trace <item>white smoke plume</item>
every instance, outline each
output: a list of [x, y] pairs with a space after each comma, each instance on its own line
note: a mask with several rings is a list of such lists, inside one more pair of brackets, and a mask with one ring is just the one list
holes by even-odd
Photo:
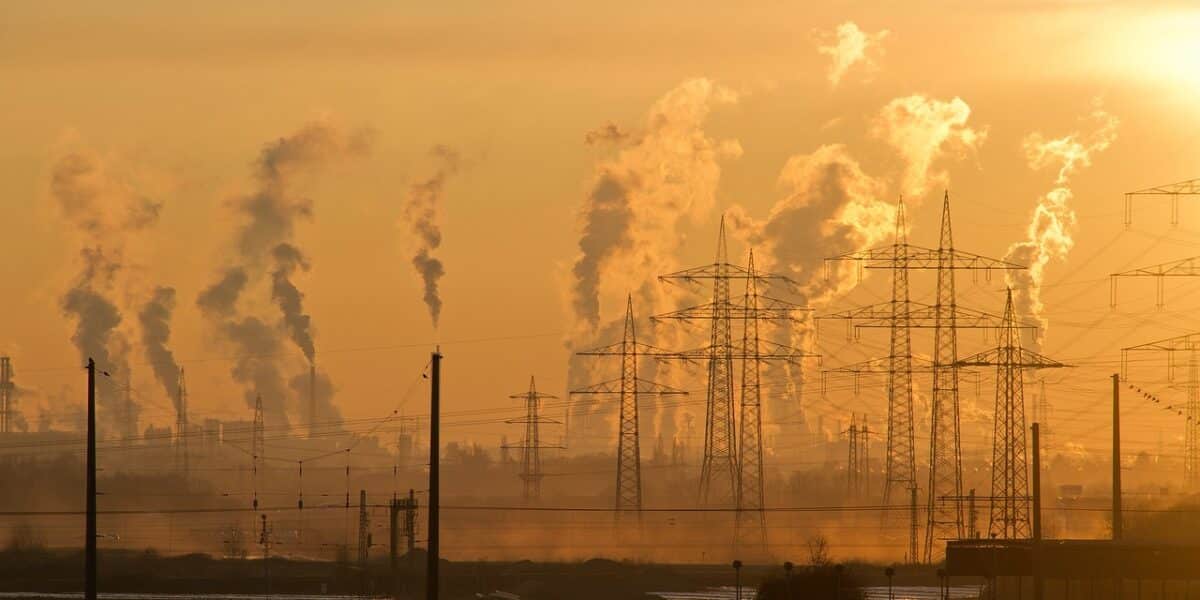
[[[286, 337], [302, 352], [310, 366], [316, 353], [310, 316], [303, 309], [303, 294], [292, 279], [297, 272], [309, 269], [294, 232], [299, 221], [313, 218], [313, 202], [296, 191], [297, 179], [339, 160], [361, 156], [370, 150], [371, 132], [364, 130], [348, 132], [326, 121], [311, 122], [288, 136], [265, 145], [254, 164], [254, 176], [258, 186], [249, 194], [235, 198], [231, 205], [244, 220], [235, 234], [236, 251], [230, 264], [197, 296], [197, 306], [222, 342], [229, 345], [238, 357], [230, 372], [236, 382], [242, 385], [247, 406], [254, 406], [257, 396], [261, 395], [266, 418], [276, 425], [287, 424], [287, 398], [294, 398], [282, 371], [287, 367], [281, 355]], [[256, 313], [244, 305], [257, 306], [261, 296], [269, 297], [280, 313], [275, 325], [267, 315]], [[252, 295], [250, 301], [242, 302], [243, 297]]]
[[163, 387], [166, 396], [172, 400], [177, 414], [182, 408], [178, 403], [177, 389], [178, 385], [179, 366], [173, 353], [169, 346], [171, 317], [176, 305], [176, 291], [170, 287], [160, 286], [155, 289], [150, 298], [143, 306], [138, 315], [141, 332], [141, 339], [144, 352], [156, 378]]
[[884, 106], [875, 121], [873, 133], [888, 143], [906, 161], [901, 183], [901, 192], [904, 197], [919, 200], [933, 185], [946, 186], [948, 179], [946, 172], [935, 168], [935, 162], [947, 155], [962, 156], [975, 151], [986, 139], [987, 128], [974, 128], [968, 125], [971, 110], [967, 103], [958, 97], [945, 101], [917, 94], [894, 99]]
[[[882, 182], [866, 173], [844, 145], [823, 145], [810, 154], [791, 157], [780, 172], [779, 181], [787, 193], [773, 206], [765, 220], [757, 221], [738, 206], [728, 214], [738, 236], [755, 248], [756, 270], [784, 274], [798, 283], [799, 303], [819, 309], [837, 296], [846, 292], [856, 283], [855, 269], [835, 265], [826, 273], [824, 258], [875, 246], [890, 240], [894, 232], [895, 205], [883, 199], [886, 189]], [[785, 365], [783, 379], [787, 384], [783, 399], [767, 398], [763, 401], [773, 421], [795, 420], [804, 365]], [[784, 323], [771, 334], [779, 341], [801, 349], [810, 349], [813, 333], [810, 321]]]
[[854, 22], [848, 21], [841, 24], [832, 31], [820, 32], [821, 41], [818, 50], [820, 54], [828, 56], [831, 60], [827, 75], [831, 85], [836, 87], [851, 68], [860, 63], [868, 73], [877, 67], [874, 56], [883, 53], [882, 41], [891, 33], [885, 29], [872, 34], [866, 33]]
[[[640, 291], [644, 285], [674, 267], [681, 221], [705, 217], [714, 205], [721, 169], [719, 160], [741, 156], [742, 149], [736, 140], [713, 140], [702, 127], [713, 108], [738, 102], [738, 94], [703, 77], [685, 81], [655, 102], [638, 131], [590, 138], [594, 141], [602, 138], [618, 145], [616, 154], [599, 162], [580, 213], [580, 251], [572, 267], [571, 303], [579, 336], [593, 334], [601, 324], [602, 299], [619, 309], [610, 318], [622, 318], [626, 293]], [[640, 312], [654, 310], [656, 306], [635, 300]], [[611, 125], [611, 131], [622, 131]]]
[[[687, 79], [658, 99], [650, 108], [641, 126], [626, 129], [611, 122], [585, 136], [585, 144], [612, 147], [614, 153], [599, 160], [579, 213], [580, 230], [579, 251], [571, 268], [569, 302], [576, 323], [566, 345], [575, 350], [620, 341], [627, 294], [632, 293], [640, 341], [671, 347], [676, 341], [662, 337], [677, 334], [677, 327], [654, 328], [648, 322], [648, 316], [666, 310], [674, 291], [658, 283], [657, 276], [679, 269], [676, 258], [683, 221], [706, 219], [712, 213], [721, 172], [721, 161], [742, 155], [738, 141], [713, 139], [703, 128], [711, 110], [738, 102], [738, 94], [706, 78]], [[571, 431], [580, 439], [611, 440], [613, 413], [595, 414], [602, 409], [592, 397], [579, 397]], [[568, 366], [568, 384], [573, 389], [597, 382], [607, 371], [593, 368], [600, 359], [572, 357]], [[663, 397], [657, 415], [658, 433], [670, 441], [677, 430], [672, 397]], [[642, 376], [652, 380], [658, 375], [649, 364]], [[715, 225], [712, 238], [703, 238], [715, 248]]]
[[823, 305], [855, 284], [855, 277], [850, 269], [833, 270], [829, 279], [825, 277], [824, 258], [873, 246], [889, 240], [894, 232], [895, 204], [884, 199], [885, 185], [867, 173], [843, 144], [819, 146], [812, 154], [792, 156], [779, 174], [779, 182], [786, 190], [786, 195], [774, 204], [765, 220], [757, 221], [738, 206], [729, 212], [729, 222], [741, 238], [758, 249], [756, 259], [760, 270], [777, 272], [798, 281], [803, 302], [811, 306]]
[[1088, 133], [1075, 132], [1059, 138], [1047, 138], [1040, 132], [1034, 132], [1024, 139], [1023, 146], [1029, 167], [1035, 170], [1058, 165], [1055, 186], [1038, 200], [1026, 231], [1026, 239], [1010, 245], [1005, 260], [1028, 266], [1026, 271], [1008, 271], [1007, 282], [1014, 292], [1014, 308], [1019, 316], [1037, 323], [1040, 327], [1032, 340], [1033, 349], [1037, 350], [1041, 348], [1048, 325], [1040, 292], [1046, 269], [1051, 260], [1065, 260], [1074, 245], [1073, 235], [1077, 225], [1076, 214], [1070, 203], [1074, 195], [1070, 186], [1070, 179], [1078, 170], [1091, 165], [1092, 157], [1107, 148], [1115, 141], [1119, 120], [1105, 111], [1098, 102], [1089, 116], [1095, 127]]
[[442, 305], [442, 300], [439, 293], [439, 282], [445, 273], [444, 264], [432, 254], [441, 246], [442, 236], [438, 219], [443, 199], [446, 181], [458, 172], [461, 166], [461, 158], [457, 151], [439, 144], [431, 149], [430, 154], [436, 162], [434, 172], [428, 177], [411, 185], [404, 207], [404, 221], [410, 229], [414, 238], [412, 263], [422, 281], [423, 289], [423, 300], [427, 307], [434, 327], [438, 326]]
[[[129, 344], [126, 333], [121, 330], [123, 316], [118, 300], [127, 281], [129, 250], [134, 238], [156, 222], [162, 205], [138, 192], [131, 176], [110, 160], [88, 151], [78, 150], [65, 153], [56, 160], [51, 170], [50, 193], [63, 220], [78, 237], [80, 261], [79, 269], [60, 299], [63, 313], [75, 323], [72, 341], [79, 352], [81, 361], [93, 358], [99, 368], [127, 378], [129, 371]], [[103, 416], [101, 425], [124, 436], [135, 435], [139, 408], [135, 405], [123, 406], [115, 386], [100, 386], [97, 400]]]

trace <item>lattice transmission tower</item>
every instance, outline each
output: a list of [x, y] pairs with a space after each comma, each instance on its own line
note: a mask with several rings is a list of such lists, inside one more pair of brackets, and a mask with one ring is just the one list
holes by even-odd
[[540, 415], [540, 404], [545, 399], [557, 399], [557, 396], [539, 393], [536, 388], [535, 378], [531, 375], [528, 392], [508, 396], [512, 399], [525, 400], [526, 412], [523, 418], [508, 420], [507, 424], [525, 424], [524, 437], [519, 444], [503, 446], [507, 448], [515, 448], [521, 451], [521, 470], [519, 476], [523, 483], [523, 501], [528, 504], [540, 501], [542, 480], [544, 476], [540, 450], [545, 449], [562, 449], [560, 445], [542, 445], [540, 426], [544, 424], [557, 424], [561, 422]]
[[1030, 537], [1030, 505], [1031, 497], [1029, 492], [1023, 374], [1026, 370], [1065, 367], [1063, 364], [1021, 347], [1020, 334], [1013, 307], [1011, 288], [1007, 293], [1004, 315], [1004, 326], [999, 333], [997, 347], [958, 361], [958, 366], [996, 366], [996, 383], [994, 417], [991, 509], [988, 534], [999, 539], [1022, 539]]
[[848, 444], [847, 473], [847, 497], [857, 502], [869, 497], [870, 465], [869, 452], [870, 434], [867, 415], [863, 414], [860, 421], [857, 414], [852, 413], [850, 427], [842, 433], [847, 434]]
[[[1195, 491], [1200, 485], [1200, 357], [1197, 352], [1200, 348], [1200, 333], [1193, 333], [1129, 347], [1122, 349], [1122, 379], [1127, 379], [1128, 363], [1128, 353], [1133, 352], [1155, 351], [1167, 353], [1167, 378], [1175, 387], [1184, 389], [1186, 399], [1185, 410], [1185, 425], [1184, 480], [1186, 490]], [[1185, 381], [1179, 382], [1175, 372], [1178, 368], [1177, 353], [1185, 354]]]
[[[957, 329], [999, 329], [1004, 319], [996, 315], [960, 306], [956, 302], [955, 271], [964, 270], [989, 274], [995, 270], [1024, 269], [1021, 265], [958, 250], [954, 247], [949, 195], [944, 196], [938, 249], [931, 249], [907, 243], [903, 201], [897, 204], [895, 242], [889, 246], [833, 257], [829, 261], [855, 261], [860, 268], [890, 270], [893, 276], [891, 301], [820, 316], [819, 319], [839, 319], [854, 322], [856, 335], [859, 328], [888, 328], [890, 337], [888, 357], [828, 370], [843, 373], [887, 373], [888, 412], [884, 502], [888, 506], [909, 500], [913, 490], [918, 488], [913, 405], [913, 374], [931, 372], [933, 381], [930, 418], [929, 482], [926, 491], [926, 514], [924, 554], [920, 555], [916, 537], [909, 535], [908, 560], [933, 562], [936, 540], [964, 537], [965, 532], [963, 519], [959, 385], [957, 361]], [[908, 271], [912, 270], [935, 270], [937, 277], [936, 301], [933, 305], [912, 301], [909, 297]], [[933, 361], [924, 365], [913, 356], [910, 330], [917, 328], [934, 329]]]
[[569, 392], [573, 394], [594, 394], [615, 395], [619, 396], [619, 416], [615, 499], [616, 519], [620, 520], [635, 515], [640, 522], [643, 507], [639, 420], [639, 397], [645, 395], [684, 395], [688, 393], [638, 377], [638, 356], [647, 355], [654, 357], [669, 354], [661, 349], [637, 342], [632, 296], [627, 298], [627, 309], [622, 340], [618, 343], [577, 353], [582, 356], [619, 356], [621, 360], [620, 377]]
[[13, 376], [12, 362], [9, 356], [0, 357], [0, 433], [10, 433], [16, 429], [16, 396], [15, 385], [12, 380]]
[[258, 509], [258, 499], [257, 492], [265, 462], [265, 418], [261, 393], [256, 396], [252, 429], [251, 446], [253, 493], [252, 508]]
[[[734, 361], [750, 361], [750, 366], [743, 364], [743, 402], [751, 403], [746, 415], [753, 416], [761, 406], [760, 366], [763, 361], [786, 361], [798, 364], [800, 360], [817, 356], [763, 338], [758, 333], [761, 322], [800, 321], [800, 315], [809, 309], [762, 294], [762, 286], [795, 284], [788, 278], [728, 262], [724, 217], [718, 232], [716, 259], [714, 263], [660, 276], [661, 281], [688, 286], [704, 281], [712, 281], [711, 302], [654, 316], [655, 321], [671, 320], [689, 322], [710, 322], [710, 338], [708, 346], [665, 356], [693, 361], [705, 361], [707, 368], [705, 436], [699, 495], [701, 505], [722, 507], [737, 506], [741, 481], [745, 481], [754, 497], [754, 488], [761, 487], [761, 476], [756, 475], [761, 458], [749, 458], [750, 473], [740, 476], [738, 445], [739, 439], [744, 433], [753, 447], [761, 449], [761, 430], [752, 424], [744, 430], [737, 430], [734, 409]], [[732, 300], [731, 287], [734, 282], [744, 283], [747, 291], [743, 304]], [[733, 323], [739, 320], [744, 328], [741, 346], [734, 344]]]
[[[808, 309], [764, 294], [761, 288], [774, 284], [795, 284], [784, 276], [761, 272], [754, 267], [752, 250], [746, 267], [728, 262], [724, 222], [722, 218], [718, 237], [716, 263], [661, 276], [662, 281], [689, 284], [709, 280], [714, 283], [711, 302], [654, 316], [655, 321], [711, 322], [710, 340], [708, 346], [663, 356], [706, 363], [708, 370], [706, 401], [705, 445], [700, 477], [699, 502], [702, 506], [735, 507], [735, 547], [766, 546], [766, 529], [763, 474], [763, 447], [761, 417], [762, 395], [762, 364], [778, 360], [800, 366], [802, 360], [819, 356], [762, 338], [762, 322], [797, 322]], [[741, 361], [741, 387], [736, 418], [734, 412], [734, 361]], [[731, 287], [736, 280], [745, 284], [745, 292], [741, 303], [732, 300]], [[742, 324], [741, 344], [734, 344], [733, 325], [736, 321]]]

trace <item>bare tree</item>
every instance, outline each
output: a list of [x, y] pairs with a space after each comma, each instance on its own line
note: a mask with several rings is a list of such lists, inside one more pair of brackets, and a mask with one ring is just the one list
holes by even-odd
[[827, 538], [821, 534], [816, 534], [808, 539], [806, 543], [809, 554], [809, 564], [814, 567], [825, 567], [832, 563], [829, 551], [829, 544]]

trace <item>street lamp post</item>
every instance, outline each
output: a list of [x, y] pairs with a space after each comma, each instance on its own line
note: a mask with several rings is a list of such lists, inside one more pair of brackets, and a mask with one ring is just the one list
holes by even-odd
[[887, 567], [885, 570], [885, 574], [888, 580], [888, 600], [894, 600], [893, 585], [893, 578], [896, 570], [892, 567]]
[[733, 560], [732, 565], [735, 571], [735, 596], [736, 600], [741, 600], [740, 571], [743, 563], [739, 560]]
[[834, 598], [836, 600], [840, 600], [841, 596], [840, 592], [841, 590], [841, 582], [844, 565], [838, 564], [834, 566], [835, 575]]
[[791, 561], [786, 561], [783, 565], [785, 572], [785, 578], [786, 600], [792, 600], [792, 590], [791, 586], [792, 572], [794, 565]]

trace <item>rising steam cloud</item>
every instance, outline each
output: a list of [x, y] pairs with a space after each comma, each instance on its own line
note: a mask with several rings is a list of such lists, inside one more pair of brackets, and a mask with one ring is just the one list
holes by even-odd
[[867, 71], [875, 68], [875, 61], [871, 54], [883, 54], [882, 42], [889, 34], [889, 30], [881, 30], [873, 34], [869, 34], [860, 29], [854, 22], [846, 21], [830, 32], [821, 32], [822, 41], [818, 47], [820, 53], [829, 57], [831, 62], [828, 68], [827, 75], [831, 85], [836, 87], [851, 68], [860, 62]]
[[[651, 108], [640, 131], [628, 134], [611, 124], [586, 139], [591, 144], [603, 139], [618, 145], [617, 155], [600, 161], [580, 212], [579, 252], [572, 267], [571, 305], [581, 334], [595, 331], [601, 323], [601, 296], [623, 300], [615, 303], [623, 310], [625, 293], [636, 291], [673, 266], [679, 237], [678, 226], [683, 219], [704, 217], [712, 210], [721, 170], [719, 160], [740, 156], [742, 149], [736, 140], [713, 140], [702, 128], [712, 108], [738, 102], [737, 93], [703, 78], [687, 80], [659, 99]], [[655, 308], [639, 303], [640, 312]]]
[[[100, 369], [129, 376], [129, 347], [128, 336], [120, 329], [124, 318], [118, 300], [122, 286], [127, 284], [128, 256], [136, 235], [156, 223], [162, 205], [138, 193], [134, 185], [105, 158], [87, 151], [71, 151], [58, 158], [51, 169], [50, 194], [64, 223], [76, 234], [79, 242], [79, 269], [60, 298], [60, 305], [64, 313], [75, 324], [71, 339], [83, 361], [93, 357]], [[124, 436], [134, 435], [139, 410], [136, 405], [118, 406], [118, 395], [112, 386], [101, 386], [97, 394], [104, 425]]]
[[449, 147], [438, 145], [429, 152], [436, 162], [435, 170], [429, 177], [411, 185], [404, 207], [404, 220], [414, 236], [412, 264], [422, 280], [423, 300], [427, 307], [434, 327], [438, 326], [442, 305], [438, 284], [445, 273], [444, 264], [432, 254], [441, 246], [442, 237], [438, 217], [441, 209], [446, 181], [459, 171], [461, 163], [460, 155]]
[[1037, 322], [1039, 329], [1032, 341], [1033, 349], [1040, 349], [1048, 325], [1040, 292], [1047, 266], [1051, 260], [1065, 260], [1074, 245], [1073, 235], [1077, 224], [1076, 213], [1070, 205], [1073, 195], [1069, 180], [1078, 170], [1091, 165], [1092, 157], [1110, 146], [1115, 140], [1119, 120], [1102, 109], [1098, 103], [1089, 117], [1095, 124], [1093, 130], [1087, 133], [1075, 132], [1060, 138], [1047, 138], [1040, 132], [1034, 132], [1025, 138], [1023, 145], [1029, 167], [1036, 170], [1058, 165], [1055, 186], [1038, 200], [1026, 231], [1027, 239], [1010, 245], [1005, 260], [1028, 266], [1028, 270], [1008, 272], [1007, 281], [1014, 292], [1014, 307], [1019, 316]]
[[947, 155], [966, 155], [976, 150], [986, 138], [986, 128], [979, 129], [967, 126], [971, 111], [966, 102], [956, 97], [947, 102], [918, 94], [894, 99], [883, 107], [875, 122], [874, 134], [888, 143], [906, 161], [900, 191], [905, 197], [919, 199], [934, 185], [947, 186], [948, 178], [946, 171], [935, 169], [935, 161]]
[[167, 397], [171, 398], [177, 414], [182, 410], [177, 393], [179, 366], [169, 345], [170, 337], [170, 320], [176, 304], [176, 293], [173, 288], [163, 286], [155, 289], [149, 300], [144, 304], [138, 315], [142, 335], [141, 339], [146, 358], [150, 364], [157, 380], [162, 386]]
[[[575, 323], [566, 345], [578, 349], [616, 341], [621, 337], [626, 295], [632, 292], [642, 340], [656, 334], [656, 342], [670, 346], [675, 328], [655, 333], [640, 320], [665, 308], [672, 292], [657, 283], [657, 276], [678, 269], [677, 256], [682, 221], [708, 219], [713, 208], [723, 160], [738, 157], [742, 151], [737, 140], [714, 140], [703, 128], [711, 110], [738, 102], [738, 94], [703, 77], [684, 81], [654, 102], [640, 126], [627, 129], [611, 122], [585, 135], [584, 143], [613, 153], [598, 160], [579, 213], [579, 251], [570, 269], [569, 303]], [[613, 413], [601, 415], [599, 406], [591, 399], [578, 401], [571, 428], [580, 440], [611, 439]], [[597, 382], [600, 373], [593, 371], [596, 361], [572, 356], [568, 365], [568, 385], [573, 389]], [[658, 433], [668, 444], [675, 436], [677, 422], [668, 396], [658, 411]], [[646, 372], [643, 377], [654, 378], [656, 373]]]
[[[255, 189], [249, 194], [235, 198], [231, 205], [244, 220], [235, 234], [236, 253], [233, 260], [197, 298], [197, 307], [221, 340], [231, 346], [238, 357], [230, 371], [235, 381], [242, 385], [247, 406], [254, 406], [257, 395], [262, 397], [266, 417], [277, 425], [287, 423], [287, 399], [295, 398], [284, 375], [285, 361], [280, 355], [288, 339], [306, 357], [305, 376], [316, 354], [311, 316], [304, 312], [303, 294], [293, 278], [310, 266], [296, 238], [295, 229], [299, 221], [313, 219], [313, 203], [296, 192], [297, 179], [308, 173], [319, 171], [334, 162], [368, 153], [371, 136], [369, 130], [347, 131], [326, 121], [317, 121], [264, 146], [254, 164]], [[250, 311], [242, 300], [245, 296], [267, 295], [278, 310], [277, 326], [268, 315]], [[337, 412], [328, 395], [329, 404], [319, 410], [335, 419]]]

